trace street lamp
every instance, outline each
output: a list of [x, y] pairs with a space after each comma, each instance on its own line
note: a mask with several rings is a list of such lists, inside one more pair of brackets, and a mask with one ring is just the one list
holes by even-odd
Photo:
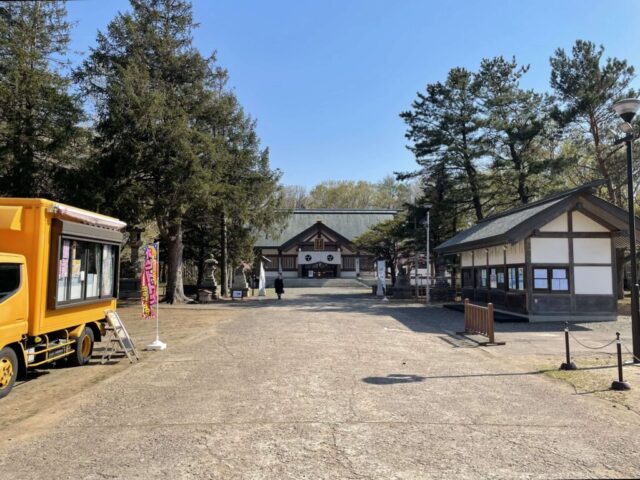
[[426, 275], [425, 298], [425, 305], [429, 305], [430, 293], [430, 211], [433, 205], [428, 203], [424, 205], [426, 212], [426, 220], [424, 221], [426, 228]]
[[635, 139], [633, 128], [630, 123], [640, 108], [640, 100], [633, 98], [621, 100], [615, 103], [613, 108], [616, 113], [624, 122], [621, 128], [626, 136], [619, 141], [626, 143], [627, 155], [627, 176], [629, 228], [629, 243], [631, 258], [631, 304], [633, 348], [634, 362], [638, 362], [640, 355], [640, 332], [639, 289], [637, 281], [636, 231], [635, 223], [634, 200], [633, 178], [632, 173], [633, 164], [632, 153], [632, 143]]

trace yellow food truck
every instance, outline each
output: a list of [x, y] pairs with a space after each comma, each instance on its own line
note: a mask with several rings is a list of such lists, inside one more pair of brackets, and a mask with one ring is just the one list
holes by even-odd
[[117, 294], [119, 255], [125, 223], [113, 218], [43, 199], [0, 198], [0, 399], [11, 391], [18, 375], [25, 375], [28, 368], [37, 367], [63, 359], [73, 365], [84, 365], [90, 360], [95, 340], [99, 341], [104, 333], [105, 310], [115, 310]]

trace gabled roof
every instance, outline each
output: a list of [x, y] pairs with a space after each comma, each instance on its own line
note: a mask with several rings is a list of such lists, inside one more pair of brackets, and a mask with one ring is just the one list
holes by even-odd
[[256, 247], [280, 247], [294, 238], [313, 227], [319, 222], [350, 242], [376, 224], [393, 219], [399, 210], [377, 209], [297, 209], [292, 212], [280, 234], [273, 236], [265, 236], [257, 240]]
[[439, 253], [455, 253], [468, 250], [498, 245], [513, 244], [529, 236], [544, 225], [566, 211], [577, 207], [597, 220], [604, 222], [612, 228], [620, 231], [627, 228], [627, 212], [620, 208], [593, 195], [596, 188], [605, 182], [600, 180], [591, 182], [576, 188], [555, 194], [538, 201], [497, 214], [480, 221], [475, 225], [437, 246], [435, 250]]

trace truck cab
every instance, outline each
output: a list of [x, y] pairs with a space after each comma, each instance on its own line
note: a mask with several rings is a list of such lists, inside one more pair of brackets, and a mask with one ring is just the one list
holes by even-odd
[[[27, 328], [28, 300], [28, 280], [26, 274], [26, 261], [24, 256], [6, 253], [0, 253], [0, 345], [10, 345], [20, 341]], [[16, 356], [16, 361], [21, 352], [19, 348], [4, 347], [12, 350], [0, 355], [0, 393], [13, 385], [18, 374], [18, 370], [11, 357]]]

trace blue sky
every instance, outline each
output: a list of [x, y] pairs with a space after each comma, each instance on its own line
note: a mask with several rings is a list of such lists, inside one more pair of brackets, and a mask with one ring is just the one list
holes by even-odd
[[[378, 180], [394, 171], [412, 170], [416, 164], [405, 146], [405, 126], [397, 114], [411, 105], [417, 91], [429, 83], [443, 79], [450, 68], [460, 65], [475, 70], [483, 57], [516, 55], [518, 62], [532, 65], [524, 83], [526, 87], [548, 90], [549, 57], [558, 46], [569, 50], [578, 37], [604, 44], [608, 55], [624, 58], [640, 69], [640, 0], [485, 0], [481, 1], [377, 0], [253, 0], [193, 1], [194, 17], [201, 27], [194, 34], [195, 44], [205, 55], [217, 50], [219, 63], [230, 71], [230, 83], [247, 111], [258, 120], [258, 130], [264, 146], [270, 147], [272, 165], [284, 171], [283, 183], [310, 186], [329, 179]], [[68, 3], [69, 19], [76, 22], [70, 44], [77, 60], [94, 44], [97, 30], [103, 30], [117, 12], [129, 9], [127, 0], [78, 0]]]

